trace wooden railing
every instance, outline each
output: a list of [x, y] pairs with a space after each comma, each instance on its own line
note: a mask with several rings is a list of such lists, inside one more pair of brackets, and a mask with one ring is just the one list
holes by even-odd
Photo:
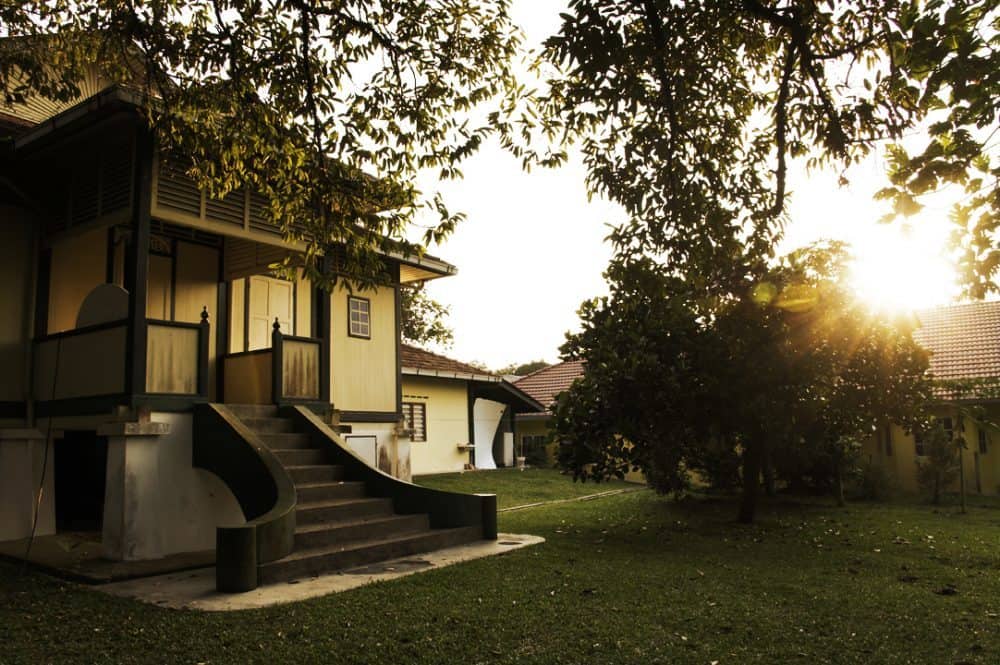
[[148, 320], [147, 349], [146, 391], [150, 394], [199, 396], [207, 399], [209, 391], [209, 355], [210, 333], [207, 311], [203, 310], [200, 324], [159, 320]]
[[329, 402], [329, 367], [326, 348], [320, 339], [308, 337], [285, 335], [281, 332], [277, 319], [273, 325], [271, 348], [231, 354], [224, 359], [224, 394], [226, 402], [246, 404], [325, 404]]
[[63, 400], [91, 398], [107, 398], [113, 400], [120, 398], [126, 393], [126, 344], [128, 325], [127, 320], [119, 320], [48, 335], [36, 338], [34, 343], [33, 382], [33, 398], [40, 402], [57, 402]]
[[128, 384], [127, 374], [130, 363], [128, 351], [128, 320], [118, 320], [39, 337], [34, 340], [33, 393], [41, 415], [79, 415], [108, 412], [115, 405], [144, 404], [172, 410], [189, 408], [191, 404], [209, 399], [209, 351], [211, 338], [207, 311], [203, 310], [200, 323], [186, 323], [147, 319], [146, 369], [145, 388]]

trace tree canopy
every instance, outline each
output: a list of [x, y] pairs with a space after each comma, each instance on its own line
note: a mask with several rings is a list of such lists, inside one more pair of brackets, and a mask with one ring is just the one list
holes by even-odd
[[570, 357], [587, 359], [585, 375], [560, 397], [556, 406], [555, 433], [563, 445], [561, 462], [579, 477], [602, 479], [640, 468], [660, 491], [684, 490], [692, 468], [712, 480], [728, 458], [741, 457], [744, 498], [740, 519], [752, 521], [761, 470], [769, 469], [771, 453], [788, 448], [824, 462], [835, 480], [847, 469], [851, 451], [888, 420], [912, 428], [920, 426], [931, 395], [926, 354], [912, 339], [908, 322], [878, 318], [853, 299], [842, 278], [845, 254], [839, 245], [823, 245], [792, 253], [748, 290], [754, 295], [745, 299], [735, 292], [709, 299], [649, 259], [610, 267], [611, 295], [584, 304], [581, 311], [583, 330], [569, 338], [562, 351]]
[[477, 150], [492, 128], [488, 115], [518, 93], [509, 61], [519, 48], [519, 33], [509, 20], [507, 0], [426, 0], [415, 2], [295, 0], [291, 2], [228, 0], [159, 0], [135, 3], [110, 3], [99, 0], [55, 0], [51, 2], [6, 1], [0, 8], [0, 29], [6, 38], [0, 51], [0, 90], [7, 104], [35, 94], [62, 100], [74, 98], [81, 76], [96, 63], [108, 79], [121, 82], [147, 97], [147, 116], [163, 148], [190, 157], [190, 170], [214, 196], [247, 186], [269, 198], [269, 215], [288, 237], [307, 241], [303, 267], [314, 282], [327, 283], [327, 274], [318, 257], [336, 244], [340, 247], [338, 271], [363, 284], [383, 279], [380, 249], [420, 250], [405, 240], [407, 226], [419, 209], [431, 209], [439, 221], [426, 232], [424, 242], [442, 239], [459, 220], [436, 194], [416, 191], [413, 178], [420, 169], [432, 169], [445, 179], [460, 176], [459, 163]]
[[765, 269], [786, 220], [787, 176], [790, 162], [842, 169], [885, 147], [891, 150], [893, 170], [882, 197], [894, 200], [893, 212], [909, 216], [921, 208], [919, 198], [947, 182], [964, 186], [968, 194], [956, 203], [957, 232], [964, 236], [970, 289], [981, 294], [1000, 263], [995, 235], [998, 219], [997, 117], [1000, 68], [997, 51], [1000, 15], [993, 0], [859, 2], [847, 0], [742, 0], [682, 2], [599, 0], [573, 0], [558, 33], [546, 42], [545, 58], [556, 69], [542, 103], [542, 133], [581, 142], [591, 190], [623, 205], [629, 219], [611, 235], [619, 256], [655, 255], [710, 288]]
[[428, 296], [424, 288], [420, 286], [415, 288], [406, 288], [401, 290], [400, 306], [401, 310], [401, 336], [404, 341], [421, 346], [431, 344], [450, 345], [453, 340], [453, 332], [446, 320], [450, 309]]

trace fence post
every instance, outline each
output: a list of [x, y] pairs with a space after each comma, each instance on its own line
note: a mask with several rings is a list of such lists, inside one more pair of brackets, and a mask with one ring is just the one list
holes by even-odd
[[207, 306], [203, 306], [203, 310], [200, 317], [198, 356], [198, 368], [197, 391], [199, 396], [206, 399], [209, 399], [209, 360], [210, 332], [209, 315], [207, 311]]
[[280, 330], [280, 323], [277, 316], [273, 325], [272, 340], [272, 400], [274, 404], [279, 405], [283, 402], [283, 354], [282, 350], [283, 336]]

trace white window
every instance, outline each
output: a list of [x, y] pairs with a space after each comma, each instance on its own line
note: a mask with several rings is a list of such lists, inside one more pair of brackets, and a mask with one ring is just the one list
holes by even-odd
[[354, 337], [367, 339], [371, 339], [370, 303], [369, 299], [353, 296], [348, 296], [348, 318], [349, 327], [348, 332], [349, 336]]

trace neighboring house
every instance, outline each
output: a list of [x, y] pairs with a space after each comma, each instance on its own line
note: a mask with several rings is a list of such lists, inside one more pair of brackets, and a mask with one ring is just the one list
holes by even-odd
[[[994, 301], [934, 308], [917, 312], [920, 327], [914, 331], [914, 338], [931, 353], [930, 369], [935, 379], [945, 381], [1000, 382], [1000, 302]], [[942, 387], [935, 391], [941, 403], [933, 410], [946, 429], [957, 435], [960, 426], [968, 447], [961, 454], [967, 491], [973, 493], [1000, 494], [1000, 434], [960, 416], [959, 406], [981, 405], [990, 419], [1000, 423], [1000, 408], [995, 389], [992, 395], [960, 394], [949, 388]], [[865, 446], [864, 453], [868, 461], [885, 469], [895, 484], [904, 491], [914, 492], [919, 489], [917, 479], [917, 460], [922, 457], [924, 450], [920, 440], [896, 425], [886, 425]]]
[[430, 256], [385, 254], [391, 284], [368, 291], [321, 291], [302, 278], [279, 280], [268, 267], [299, 250], [261, 216], [268, 202], [251, 191], [236, 190], [221, 200], [209, 198], [162, 152], [142, 120], [140, 97], [95, 75], [81, 84], [81, 98], [58, 106], [39, 99], [0, 109], [0, 394], [0, 541], [27, 538], [37, 520], [36, 536], [79, 530], [96, 532], [109, 560], [144, 560], [219, 547], [220, 587], [233, 589], [489, 536], [496, 525], [486, 500], [455, 495], [450, 500], [389, 477], [409, 478], [410, 446], [403, 421], [399, 304], [400, 289], [456, 272], [452, 265]]
[[[517, 417], [517, 429], [523, 454], [549, 465], [555, 465], [558, 457], [558, 442], [554, 440], [552, 430], [552, 414], [549, 409], [554, 405], [559, 394], [569, 389], [575, 380], [584, 375], [585, 363], [581, 360], [573, 360], [559, 363], [540, 369], [517, 380], [514, 385], [546, 406], [546, 410], [522, 414]], [[624, 480], [637, 483], [645, 483], [644, 473], [638, 471], [630, 471], [625, 476]]]
[[513, 384], [545, 407], [536, 411], [518, 415], [516, 421], [520, 448], [526, 455], [538, 460], [544, 459], [549, 466], [555, 464], [557, 456], [557, 444], [553, 442], [550, 433], [552, 415], [549, 409], [555, 402], [558, 395], [569, 388], [574, 381], [584, 374], [584, 361], [574, 360], [557, 363], [538, 370], [516, 380]]
[[542, 405], [504, 379], [476, 367], [408, 345], [403, 345], [401, 351], [403, 382], [403, 412], [410, 435], [410, 454], [413, 475], [459, 471], [468, 468], [490, 469], [514, 464], [516, 431], [515, 414], [542, 410]]

